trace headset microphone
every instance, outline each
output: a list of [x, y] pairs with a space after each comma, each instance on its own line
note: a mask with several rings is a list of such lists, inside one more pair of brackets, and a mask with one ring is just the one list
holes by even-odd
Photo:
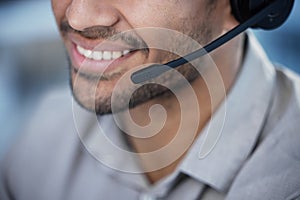
[[131, 75], [131, 79], [133, 83], [138, 84], [157, 77], [162, 74], [171, 69], [185, 64], [205, 55], [210, 52], [214, 50], [235, 37], [250, 27], [255, 28], [260, 28], [268, 30], [276, 28], [283, 24], [288, 17], [292, 9], [295, 0], [274, 0], [270, 2], [270, 0], [231, 0], [231, 5], [233, 14], [240, 24], [234, 28], [210, 43], [204, 47], [193, 52], [185, 56], [169, 62], [165, 64], [155, 64], [135, 72]]

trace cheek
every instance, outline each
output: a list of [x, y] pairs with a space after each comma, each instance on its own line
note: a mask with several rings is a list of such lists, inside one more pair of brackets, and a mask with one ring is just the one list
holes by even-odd
[[171, 2], [167, 1], [163, 2], [159, 2], [156, 0], [153, 0], [149, 1], [142, 1], [139, 3], [131, 4], [133, 5], [126, 10], [122, 10], [126, 13], [123, 13], [123, 14], [127, 21], [133, 28], [154, 27], [166, 28], [175, 29], [174, 24], [177, 24], [178, 18], [175, 13], [174, 10], [178, 10], [178, 5], [175, 3], [171, 4]]
[[61, 22], [64, 17], [65, 19], [65, 15], [68, 7], [71, 3], [71, 0], [52, 0], [51, 3], [53, 12], [57, 23]]
[[143, 10], [139, 8], [143, 13], [139, 12], [135, 12], [129, 20], [130, 24], [134, 27], [140, 28], [143, 27], [156, 27], [165, 28], [173, 30], [178, 31], [185, 34], [190, 35], [190, 33], [196, 30], [199, 31], [199, 27], [201, 27], [207, 20], [207, 12], [202, 8], [204, 7], [194, 6], [190, 5], [180, 6], [182, 4], [174, 4], [166, 6], [154, 7], [148, 6], [148, 9]]

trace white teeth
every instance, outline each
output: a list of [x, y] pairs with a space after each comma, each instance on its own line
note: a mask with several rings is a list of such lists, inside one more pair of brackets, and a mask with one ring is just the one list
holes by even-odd
[[128, 50], [124, 50], [123, 53], [123, 55], [125, 55], [131, 52]]
[[101, 51], [94, 51], [93, 53], [93, 57], [91, 57], [95, 60], [102, 60], [103, 56]]
[[84, 55], [86, 57], [91, 59], [92, 57], [92, 51], [90, 50], [85, 50]]
[[103, 60], [111, 60], [112, 58], [112, 53], [109, 51], [103, 51]]
[[113, 51], [112, 56], [113, 59], [116, 59], [121, 57], [122, 56], [122, 52], [118, 51]]
[[77, 46], [77, 49], [80, 54], [84, 55], [85, 49], [84, 50], [81, 46]]
[[95, 60], [112, 60], [117, 59], [130, 53], [130, 50], [118, 51], [93, 51], [85, 49], [82, 47], [77, 45], [77, 50], [79, 53], [80, 54], [87, 58]]

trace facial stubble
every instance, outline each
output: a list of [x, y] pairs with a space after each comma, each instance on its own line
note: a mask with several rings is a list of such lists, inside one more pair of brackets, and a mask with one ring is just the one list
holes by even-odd
[[[73, 95], [78, 103], [84, 108], [101, 115], [112, 113], [112, 93], [115, 92], [118, 100], [116, 103], [119, 111], [128, 108], [133, 108], [151, 99], [170, 93], [169, 89], [162, 85], [171, 85], [175, 87], [183, 87], [178, 80], [171, 76], [167, 73], [161, 76], [159, 82], [163, 82], [165, 84], [143, 84], [132, 93], [129, 103], [125, 101], [124, 94], [131, 91], [123, 85], [121, 90], [115, 90], [114, 84], [122, 77], [122, 75], [127, 71], [123, 70], [113, 73], [103, 73], [102, 76], [83, 73], [75, 69], [69, 61], [71, 79], [70, 80]], [[206, 43], [212, 39], [212, 28], [209, 21], [200, 24], [197, 28], [193, 30], [184, 23], [181, 27], [186, 27], [182, 30], [182, 33], [202, 44]], [[178, 71], [190, 82], [194, 81], [200, 75], [195, 67], [190, 64], [186, 64], [177, 68]], [[168, 52], [163, 52], [160, 57], [155, 61], [158, 63], [163, 63], [178, 58], [178, 55]], [[179, 44], [171, 43], [169, 49], [172, 52], [177, 52], [176, 48], [180, 48], [180, 52], [191, 52], [189, 45], [181, 45], [185, 42], [181, 41]], [[91, 33], [87, 36], [92, 39], [97, 38], [97, 33], [94, 28]], [[102, 33], [102, 35], [110, 36], [116, 33], [116, 31], [111, 29], [106, 33]], [[152, 49], [147, 49], [144, 53], [150, 52]], [[126, 41], [126, 37], [121, 38]], [[143, 44], [143, 50], [145, 44]]]

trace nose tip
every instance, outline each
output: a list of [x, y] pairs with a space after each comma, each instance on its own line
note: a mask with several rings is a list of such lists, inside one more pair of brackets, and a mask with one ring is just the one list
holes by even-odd
[[83, 22], [80, 22], [78, 17], [76, 15], [75, 17], [75, 12], [77, 12], [71, 9], [74, 9], [69, 7], [67, 10], [66, 15], [67, 20], [70, 26], [74, 29], [79, 31], [83, 31], [85, 28], [82, 23]]
[[120, 17], [120, 15], [117, 9], [107, 3], [97, 3], [97, 1], [74, 0], [69, 6], [67, 9], [66, 13], [66, 17], [71, 27], [76, 30], [82, 31], [87, 28], [96, 26], [111, 27], [115, 25], [119, 21]]

